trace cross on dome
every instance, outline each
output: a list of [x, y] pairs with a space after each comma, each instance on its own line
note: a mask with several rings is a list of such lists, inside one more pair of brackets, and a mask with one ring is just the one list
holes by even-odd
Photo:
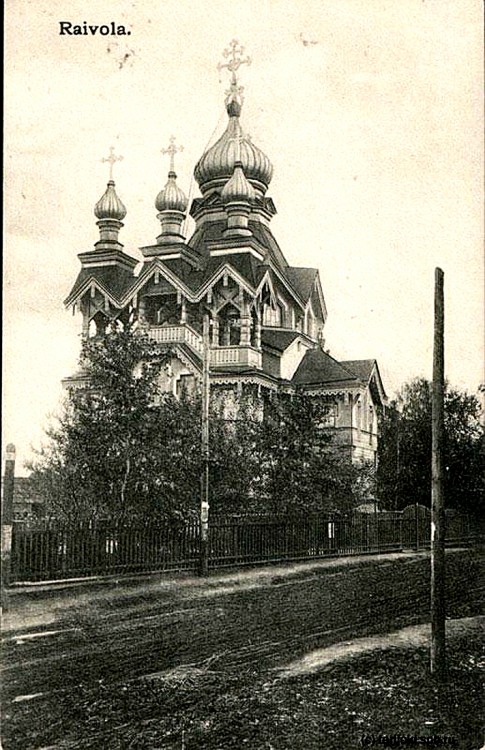
[[183, 151], [183, 146], [175, 146], [175, 137], [172, 135], [170, 138], [170, 142], [169, 146], [165, 149], [161, 149], [161, 154], [170, 154], [170, 172], [174, 172], [174, 158], [176, 153]]
[[227, 68], [231, 74], [231, 91], [237, 84], [237, 80], [236, 73], [241, 65], [246, 64], [251, 65], [251, 59], [248, 55], [243, 60], [242, 56], [245, 48], [239, 44], [238, 40], [234, 39], [230, 42], [230, 46], [223, 51], [224, 58], [231, 56], [227, 63], [218, 63], [217, 68], [220, 74], [222, 69]]
[[104, 163], [108, 162], [110, 165], [109, 180], [113, 182], [113, 166], [115, 162], [123, 160], [123, 156], [114, 156], [114, 148], [112, 145], [110, 148], [110, 153], [108, 157], [100, 159]]

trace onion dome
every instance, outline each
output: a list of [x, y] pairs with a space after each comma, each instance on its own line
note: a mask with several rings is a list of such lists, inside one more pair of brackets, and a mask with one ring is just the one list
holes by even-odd
[[94, 210], [95, 215], [99, 220], [106, 219], [112, 219], [120, 221], [125, 217], [127, 212], [125, 206], [119, 198], [115, 190], [115, 184], [113, 180], [110, 180], [107, 185], [107, 189], [101, 198], [96, 204]]
[[254, 199], [256, 194], [254, 189], [247, 179], [244, 173], [242, 163], [239, 161], [235, 163], [234, 171], [232, 176], [225, 185], [221, 194], [222, 200], [226, 203], [236, 201], [252, 202]]
[[226, 101], [226, 109], [230, 120], [225, 131], [215, 144], [206, 151], [199, 160], [194, 171], [195, 178], [203, 194], [213, 188], [220, 187], [233, 177], [236, 162], [241, 162], [246, 178], [261, 195], [265, 193], [272, 177], [273, 167], [268, 157], [258, 148], [254, 145], [248, 135], [243, 132], [239, 120], [242, 104], [241, 98], [233, 90]]
[[168, 180], [164, 188], [156, 197], [155, 206], [159, 212], [168, 211], [176, 211], [185, 212], [188, 205], [188, 200], [182, 190], [177, 186], [176, 181], [177, 174], [173, 171], [168, 172]]

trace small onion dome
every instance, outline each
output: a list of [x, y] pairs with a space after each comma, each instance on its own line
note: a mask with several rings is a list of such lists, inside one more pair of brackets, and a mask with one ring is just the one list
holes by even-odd
[[188, 201], [183, 191], [177, 186], [176, 181], [177, 174], [171, 170], [168, 174], [168, 180], [163, 190], [156, 196], [155, 206], [159, 212], [167, 210], [185, 212], [188, 205]]
[[199, 160], [194, 170], [194, 176], [203, 194], [212, 187], [222, 185], [232, 177], [236, 161], [240, 161], [247, 179], [253, 186], [261, 192], [265, 192], [271, 180], [273, 172], [273, 167], [268, 157], [252, 143], [248, 135], [243, 132], [240, 124], [239, 117], [241, 110], [241, 100], [236, 97], [230, 97], [226, 103], [226, 109], [230, 120], [225, 131], [215, 144], [206, 151]]
[[125, 217], [127, 212], [125, 207], [117, 195], [114, 181], [110, 180], [107, 185], [107, 189], [101, 198], [96, 204], [94, 210], [95, 216], [99, 219], [114, 219], [120, 221]]
[[236, 162], [232, 176], [225, 185], [222, 191], [221, 196], [224, 203], [236, 201], [252, 202], [255, 198], [255, 191], [253, 187], [249, 182], [246, 177], [243, 170], [243, 166], [241, 162]]

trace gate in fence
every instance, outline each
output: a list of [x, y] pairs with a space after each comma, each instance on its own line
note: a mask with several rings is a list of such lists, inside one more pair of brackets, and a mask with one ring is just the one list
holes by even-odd
[[[82, 524], [75, 527], [44, 521], [32, 526], [18, 523], [13, 528], [10, 582], [51, 580], [174, 570], [193, 571], [198, 569], [200, 557], [200, 531], [198, 519], [176, 524], [150, 524], [120, 527], [101, 523]], [[373, 513], [327, 514], [298, 518], [260, 516], [254, 517], [212, 517], [209, 535], [209, 564], [211, 568], [291, 560], [313, 559], [336, 555], [346, 555], [425, 548], [430, 546], [430, 510], [414, 504], [403, 511]], [[470, 518], [451, 511], [448, 515], [447, 544], [472, 544], [479, 539]]]

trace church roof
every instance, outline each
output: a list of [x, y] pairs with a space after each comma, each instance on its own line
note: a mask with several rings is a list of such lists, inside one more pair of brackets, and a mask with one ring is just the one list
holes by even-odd
[[374, 399], [384, 404], [387, 402], [387, 397], [380, 374], [376, 359], [369, 359], [367, 360], [354, 360], [342, 362], [345, 368], [355, 373], [358, 378], [365, 383], [370, 385], [370, 389]]
[[366, 383], [369, 381], [377, 361], [374, 359], [369, 359], [367, 360], [356, 360], [342, 361], [342, 365], [347, 369], [352, 372], [361, 380]]
[[279, 351], [284, 351], [301, 334], [297, 331], [275, 330], [263, 329], [261, 333], [261, 340], [263, 344]]
[[285, 270], [285, 274], [293, 287], [298, 293], [305, 303], [307, 302], [312, 292], [314, 285], [316, 276], [318, 275], [318, 270], [314, 268], [296, 267], [287, 267]]
[[174, 211], [185, 212], [187, 208], [188, 202], [187, 198], [181, 188], [177, 185], [176, 180], [177, 174], [173, 171], [168, 172], [168, 179], [163, 189], [158, 194], [156, 198], [155, 205], [158, 211]]
[[92, 267], [82, 268], [68, 296], [65, 301], [65, 305], [69, 305], [70, 301], [85, 284], [88, 279], [93, 279], [109, 292], [113, 297], [119, 300], [132, 285], [134, 278], [132, 270], [118, 266], [104, 266], [100, 267]]
[[[208, 253], [207, 245], [210, 243], [224, 240], [223, 232], [227, 227], [227, 221], [225, 219], [205, 222], [195, 230], [187, 244], [202, 256], [206, 257]], [[288, 264], [280, 248], [269, 227], [258, 221], [249, 221], [249, 228], [257, 242], [267, 251], [269, 256], [277, 267], [281, 270], [288, 269]]]
[[269, 227], [259, 222], [249, 222], [249, 226], [252, 230], [255, 236], [263, 246], [269, 250], [270, 257], [278, 268], [284, 272], [288, 267], [288, 263], [283, 253]]
[[104, 194], [96, 204], [94, 210], [95, 215], [99, 220], [110, 219], [121, 221], [126, 215], [126, 208], [118, 196], [115, 189], [115, 183], [111, 178], [107, 185], [107, 188]]
[[320, 348], [316, 348], [306, 352], [292, 379], [292, 383], [297, 385], [324, 384], [335, 382], [349, 381], [349, 383], [357, 381], [357, 377], [340, 363]]
[[207, 149], [197, 163], [194, 172], [194, 176], [203, 194], [212, 187], [226, 182], [232, 177], [236, 163], [240, 162], [245, 176], [251, 185], [258, 188], [264, 192], [272, 179], [273, 168], [269, 158], [253, 143], [251, 139], [243, 130], [240, 123], [239, 116], [241, 111], [242, 101], [236, 89], [233, 89], [226, 103], [226, 107], [229, 118], [226, 129], [216, 143]]

